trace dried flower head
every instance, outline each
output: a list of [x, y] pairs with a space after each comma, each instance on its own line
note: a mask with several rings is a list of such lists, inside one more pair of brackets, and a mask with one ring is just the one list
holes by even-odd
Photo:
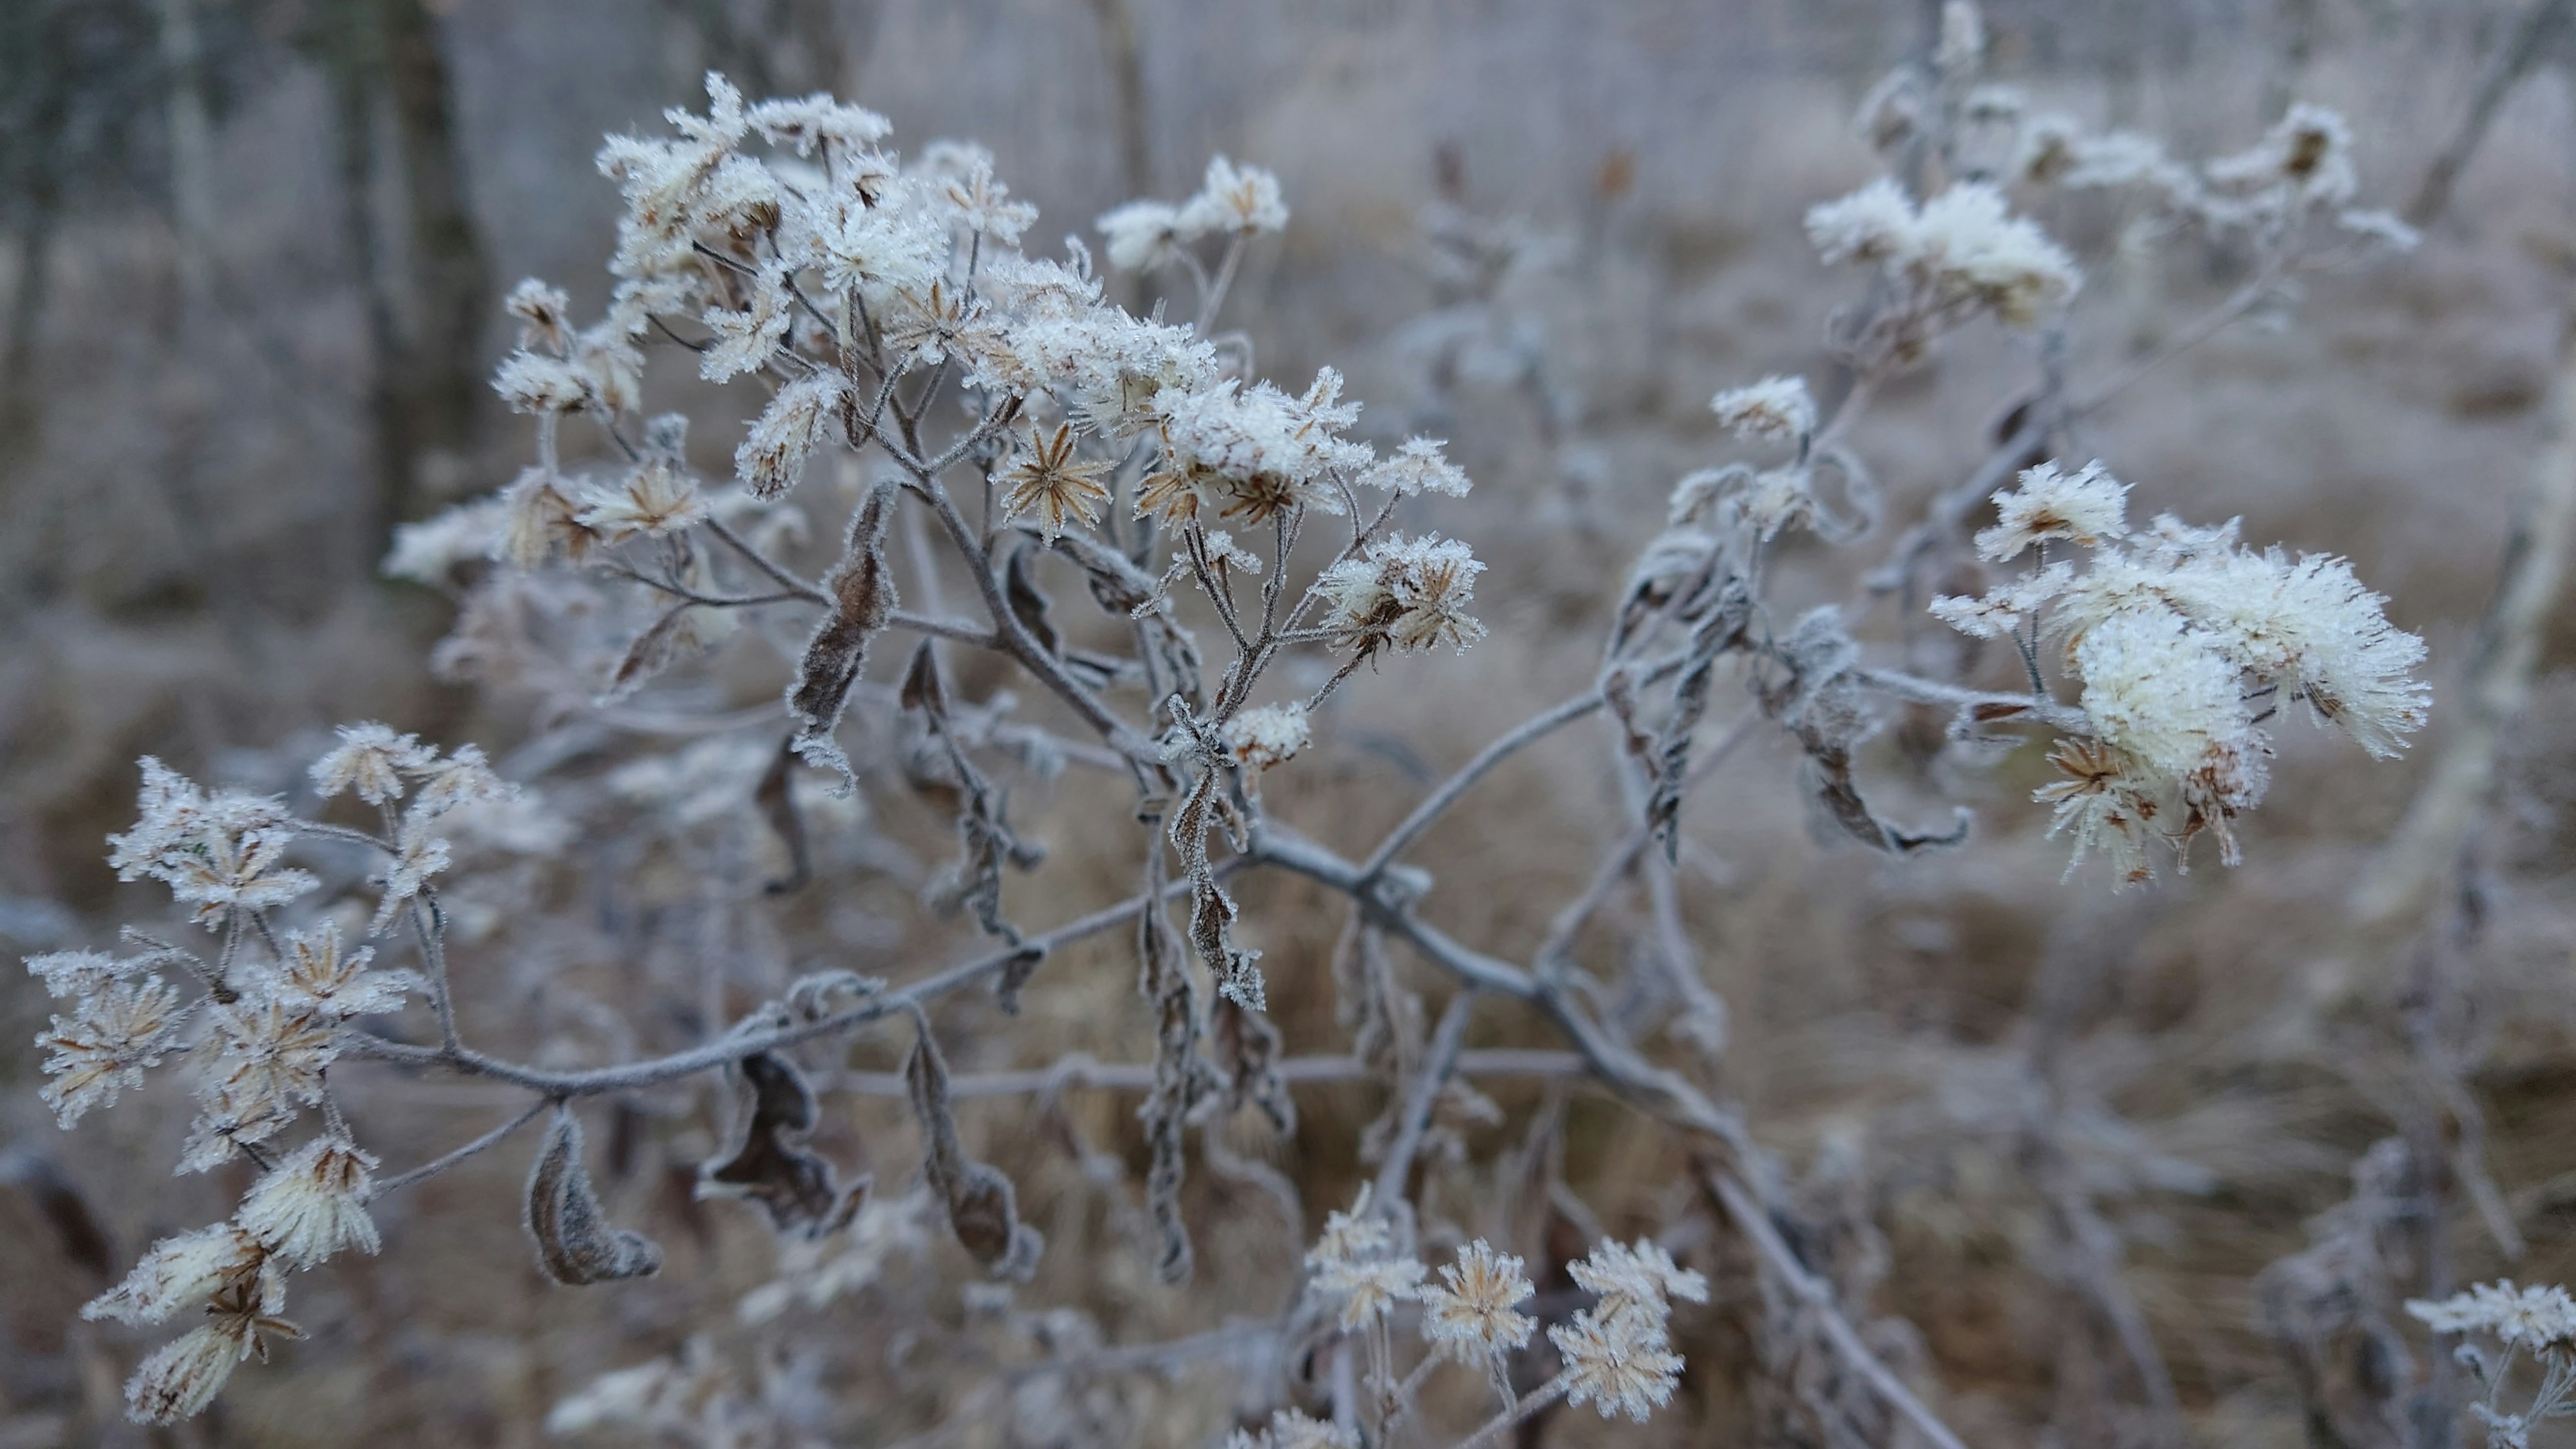
[[304, 1337], [299, 1327], [274, 1316], [275, 1310], [242, 1294], [220, 1294], [209, 1310], [210, 1321], [147, 1357], [125, 1387], [129, 1412], [138, 1423], [163, 1424], [198, 1413], [214, 1398], [238, 1364], [256, 1354], [265, 1362], [267, 1334], [290, 1339]]
[[1259, 772], [1287, 762], [1307, 746], [1311, 732], [1306, 708], [1301, 702], [1290, 703], [1247, 709], [1225, 724], [1221, 738], [1233, 760], [1246, 771]]
[[287, 1010], [337, 1020], [398, 1010], [409, 992], [419, 988], [419, 979], [410, 972], [368, 970], [374, 954], [368, 947], [345, 953], [337, 924], [326, 921], [285, 937], [285, 959], [263, 984], [268, 992]]
[[1568, 1401], [1577, 1406], [1590, 1403], [1603, 1419], [1612, 1419], [1623, 1413], [1636, 1422], [1645, 1422], [1656, 1408], [1669, 1402], [1685, 1363], [1671, 1349], [1659, 1319], [1629, 1307], [1603, 1308], [1579, 1311], [1570, 1322], [1549, 1327], [1548, 1336], [1564, 1360]]
[[1628, 1246], [1609, 1240], [1596, 1245], [1586, 1258], [1568, 1266], [1577, 1285], [1600, 1296], [1605, 1308], [1631, 1304], [1661, 1323], [1673, 1299], [1702, 1304], [1708, 1299], [1708, 1283], [1701, 1273], [1681, 1268], [1658, 1243], [1642, 1239]]
[[1034, 510], [1041, 517], [1044, 535], [1050, 542], [1064, 531], [1068, 517], [1087, 528], [1098, 520], [1100, 508], [1110, 497], [1109, 487], [1100, 480], [1112, 465], [1078, 458], [1073, 426], [1060, 423], [1051, 435], [1033, 427], [1025, 445], [998, 479], [1008, 490], [1004, 500], [1005, 512], [1013, 516]]
[[380, 1247], [376, 1228], [365, 1208], [377, 1159], [340, 1137], [319, 1137], [278, 1161], [254, 1186], [240, 1206], [234, 1221], [279, 1259], [297, 1267], [310, 1267], [348, 1246], [373, 1255]]
[[1185, 237], [1214, 232], [1257, 233], [1282, 231], [1290, 217], [1276, 175], [1264, 169], [1237, 165], [1222, 155], [1211, 158], [1205, 171], [1200, 191], [1181, 206], [1176, 224]]
[[1329, 606], [1325, 626], [1366, 656], [1388, 646], [1405, 653], [1446, 643], [1460, 650], [1484, 636], [1484, 627], [1464, 612], [1483, 564], [1474, 559], [1463, 542], [1425, 537], [1413, 540], [1395, 534], [1369, 544], [1358, 557], [1341, 561], [1322, 573], [1316, 586]]
[[1361, 484], [1408, 497], [1428, 492], [1457, 497], [1465, 496], [1473, 485], [1465, 472], [1443, 456], [1443, 441], [1413, 436], [1391, 454], [1365, 469], [1357, 478]]
[[1181, 240], [1179, 208], [1155, 199], [1132, 200], [1096, 218], [1095, 225], [1106, 238], [1109, 264], [1122, 271], [1149, 271], [1174, 261]]
[[1717, 393], [1710, 402], [1720, 426], [1742, 439], [1800, 444], [1812, 433], [1816, 423], [1816, 411], [1803, 377], [1771, 376], [1751, 385]]
[[68, 1129], [93, 1107], [112, 1105], [125, 1089], [141, 1087], [145, 1072], [178, 1047], [178, 1032], [188, 1013], [176, 990], [153, 975], [138, 980], [111, 980], [80, 999], [68, 1015], [54, 1015], [47, 1030], [37, 1035], [37, 1045], [49, 1052], [40, 1069], [49, 1079], [39, 1095], [55, 1112], [60, 1125]]
[[676, 457], [656, 454], [648, 456], [626, 472], [616, 485], [588, 490], [576, 519], [605, 543], [616, 544], [638, 537], [677, 534], [708, 518], [712, 509], [709, 501]]
[[83, 1306], [82, 1318], [137, 1324], [158, 1323], [201, 1306], [208, 1298], [228, 1286], [254, 1285], [263, 1295], [282, 1297], [283, 1287], [270, 1268], [268, 1251], [253, 1233], [229, 1221], [157, 1241], [117, 1286]]
[[1536, 1291], [1524, 1274], [1521, 1258], [1496, 1252], [1481, 1238], [1459, 1248], [1456, 1262], [1440, 1267], [1440, 1282], [1421, 1291], [1424, 1304], [1423, 1335], [1443, 1352], [1462, 1360], [1477, 1361], [1504, 1354], [1527, 1343], [1535, 1328], [1535, 1320], [1515, 1309]]
[[2509, 1347], [2576, 1349], [2576, 1302], [2563, 1287], [2537, 1285], [2518, 1288], [2511, 1280], [2498, 1280], [2437, 1301], [2408, 1300], [2406, 1311], [2436, 1332], [2452, 1334], [2487, 1333]]
[[326, 799], [351, 791], [368, 804], [382, 804], [401, 797], [405, 790], [404, 775], [424, 767], [436, 754], [412, 734], [398, 734], [388, 726], [374, 721], [338, 726], [339, 744], [314, 763], [309, 773], [316, 795]]
[[2031, 546], [2053, 540], [2068, 540], [2087, 547], [2126, 535], [2125, 502], [2130, 486], [2112, 477], [2097, 460], [2071, 476], [2061, 472], [2054, 462], [2044, 462], [2021, 473], [2017, 487], [1994, 494], [1999, 523], [1977, 534], [1975, 541], [1980, 556], [1990, 561], [2007, 561]]

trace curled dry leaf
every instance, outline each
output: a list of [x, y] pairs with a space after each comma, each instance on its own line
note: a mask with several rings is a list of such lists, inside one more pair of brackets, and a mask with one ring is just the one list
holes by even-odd
[[881, 483], [853, 515], [843, 556], [824, 585], [834, 604], [810, 638], [785, 698], [789, 713], [799, 723], [791, 747], [811, 763], [834, 769], [842, 776], [841, 795], [855, 789], [855, 776], [833, 736], [873, 640], [889, 621], [899, 600], [884, 558], [884, 539], [897, 496], [895, 484]]
[[802, 1146], [819, 1119], [817, 1099], [801, 1071], [784, 1057], [764, 1052], [741, 1060], [737, 1079], [744, 1109], [743, 1129], [735, 1148], [722, 1159], [704, 1165], [697, 1195], [745, 1197], [762, 1203], [776, 1232], [820, 1237], [847, 1223], [861, 1203], [867, 1184], [864, 1178], [843, 1190], [832, 1162]]
[[639, 1233], [615, 1229], [608, 1223], [581, 1160], [583, 1134], [578, 1120], [568, 1108], [559, 1107], [532, 1171], [528, 1188], [526, 1224], [537, 1246], [539, 1266], [555, 1283], [581, 1285], [654, 1275], [662, 1267], [661, 1248]]
[[947, 1068], [925, 1022], [906, 1066], [905, 1077], [924, 1138], [924, 1172], [933, 1190], [944, 1200], [953, 1234], [961, 1245], [996, 1276], [1024, 1282], [1033, 1274], [1043, 1250], [1043, 1235], [1017, 1219], [1014, 1184], [996, 1168], [967, 1158], [958, 1137], [949, 1096]]

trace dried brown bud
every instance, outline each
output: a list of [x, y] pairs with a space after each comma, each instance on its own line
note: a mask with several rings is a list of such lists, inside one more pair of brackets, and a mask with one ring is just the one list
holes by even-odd
[[578, 1120], [567, 1108], [559, 1108], [529, 1179], [526, 1223], [537, 1246], [540, 1268], [556, 1283], [579, 1285], [654, 1275], [662, 1265], [662, 1250], [643, 1235], [609, 1226], [581, 1161], [582, 1133]]

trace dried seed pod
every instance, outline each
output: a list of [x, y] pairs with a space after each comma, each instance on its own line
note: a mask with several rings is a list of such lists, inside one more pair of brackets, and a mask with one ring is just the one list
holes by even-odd
[[948, 1093], [948, 1073], [936, 1043], [925, 1022], [904, 1071], [910, 1095], [924, 1135], [924, 1177], [945, 1202], [951, 1229], [960, 1244], [997, 1276], [1023, 1282], [1033, 1275], [1043, 1249], [1043, 1236], [1035, 1229], [1017, 1221], [1014, 1184], [995, 1167], [966, 1158], [958, 1137]]
[[812, 634], [786, 697], [787, 710], [799, 724], [791, 748], [808, 761], [840, 772], [844, 796], [855, 787], [855, 775], [833, 737], [873, 639], [886, 626], [899, 600], [884, 558], [884, 538], [896, 499], [896, 486], [890, 482], [879, 484], [853, 516], [844, 555], [824, 584], [835, 605]]
[[741, 1060], [737, 1078], [746, 1111], [740, 1142], [722, 1160], [704, 1164], [698, 1186], [699, 1197], [738, 1196], [760, 1201], [777, 1232], [801, 1231], [808, 1238], [822, 1236], [846, 1223], [859, 1205], [866, 1186], [864, 1178], [844, 1192], [832, 1162], [802, 1145], [820, 1117], [817, 1101], [802, 1072], [783, 1057], [762, 1052]]
[[580, 1285], [653, 1275], [660, 1270], [663, 1254], [657, 1245], [639, 1233], [615, 1229], [607, 1222], [581, 1160], [582, 1134], [580, 1124], [569, 1108], [559, 1107], [530, 1176], [525, 1222], [537, 1246], [539, 1266], [555, 1283]]

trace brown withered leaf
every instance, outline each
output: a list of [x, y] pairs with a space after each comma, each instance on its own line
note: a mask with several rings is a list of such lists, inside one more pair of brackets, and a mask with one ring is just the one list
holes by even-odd
[[924, 1173], [931, 1187], [944, 1200], [953, 1234], [961, 1245], [996, 1276], [1024, 1282], [1033, 1274], [1043, 1250], [1043, 1235], [1017, 1219], [1014, 1184], [999, 1170], [966, 1157], [959, 1139], [948, 1094], [948, 1073], [934, 1038], [923, 1021], [915, 1048], [905, 1066], [906, 1081], [924, 1139]]
[[687, 615], [698, 606], [684, 601], [665, 610], [631, 643], [613, 671], [608, 687], [599, 697], [600, 704], [612, 703], [629, 697], [645, 683], [697, 649], [698, 642]]
[[1282, 1038], [1276, 1027], [1263, 1015], [1226, 996], [1211, 1005], [1209, 1035], [1213, 1044], [1216, 1066], [1228, 1079], [1227, 1110], [1232, 1111], [1251, 1104], [1262, 1112], [1276, 1134], [1284, 1136], [1294, 1132], [1296, 1117], [1293, 1100], [1277, 1068]]
[[884, 537], [898, 496], [895, 485], [887, 481], [873, 490], [852, 518], [843, 557], [823, 583], [834, 604], [810, 638], [786, 697], [787, 708], [799, 725], [791, 747], [810, 762], [839, 771], [843, 779], [843, 794], [855, 787], [855, 776], [833, 737], [847, 703], [848, 694], [861, 673], [869, 646], [891, 617], [899, 600], [884, 558]]
[[701, 1196], [745, 1197], [762, 1204], [775, 1231], [819, 1238], [845, 1224], [859, 1205], [867, 1184], [864, 1179], [844, 1191], [832, 1162], [802, 1146], [819, 1119], [817, 1099], [801, 1071], [784, 1057], [764, 1052], [741, 1060], [736, 1078], [745, 1114], [739, 1141], [723, 1159], [703, 1165], [698, 1191]]
[[639, 1233], [615, 1229], [608, 1223], [581, 1160], [582, 1130], [570, 1109], [559, 1106], [530, 1176], [525, 1222], [537, 1248], [540, 1268], [555, 1282], [574, 1286], [653, 1275], [662, 1267], [663, 1254], [657, 1245]]

